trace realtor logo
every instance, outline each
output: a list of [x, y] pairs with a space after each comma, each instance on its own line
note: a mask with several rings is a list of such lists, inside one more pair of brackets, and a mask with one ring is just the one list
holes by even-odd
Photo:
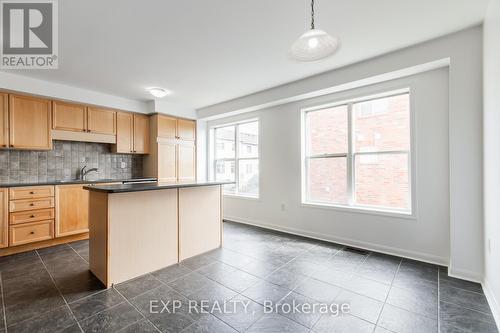
[[0, 67], [4, 69], [55, 69], [58, 65], [58, 47], [57, 4], [56, 0], [29, 0], [25, 1], [5, 0], [0, 0], [1, 34], [1, 62]]

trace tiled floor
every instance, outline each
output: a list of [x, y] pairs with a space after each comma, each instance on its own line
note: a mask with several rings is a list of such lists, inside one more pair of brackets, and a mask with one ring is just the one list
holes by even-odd
[[[0, 323], [0, 332], [202, 332], [377, 332], [497, 332], [491, 313], [480, 285], [448, 277], [445, 268], [376, 253], [365, 254], [347, 251], [343, 247], [225, 222], [223, 248], [119, 285], [107, 290], [88, 272], [88, 243], [84, 241], [7, 257], [0, 259], [2, 308], [4, 319]], [[350, 313], [336, 316], [331, 313], [290, 313], [283, 304], [350, 304]], [[196, 301], [199, 310], [205, 305], [213, 310], [208, 314], [189, 310], [189, 300]], [[276, 312], [267, 314], [262, 304], [269, 300], [281, 305]], [[223, 302], [233, 305], [224, 313], [214, 306]], [[182, 305], [172, 314], [174, 300], [182, 301]], [[170, 312], [163, 311], [163, 303]]]

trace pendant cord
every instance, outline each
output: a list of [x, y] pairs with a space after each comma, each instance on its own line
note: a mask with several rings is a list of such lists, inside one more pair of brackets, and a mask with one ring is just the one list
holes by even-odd
[[314, 0], [311, 0], [311, 29], [315, 29], [314, 12]]

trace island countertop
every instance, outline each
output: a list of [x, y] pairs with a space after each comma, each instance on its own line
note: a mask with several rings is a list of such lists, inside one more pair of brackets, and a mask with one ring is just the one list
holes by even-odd
[[98, 184], [89, 186], [85, 186], [84, 189], [91, 191], [110, 193], [119, 193], [134, 192], [147, 191], [168, 189], [193, 187], [208, 186], [231, 184], [234, 184], [234, 182], [209, 181], [199, 182], [153, 182], [149, 183], [129, 184], [103, 185]]

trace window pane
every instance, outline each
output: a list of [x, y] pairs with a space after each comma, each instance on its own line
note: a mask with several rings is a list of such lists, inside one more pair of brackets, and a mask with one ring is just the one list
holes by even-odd
[[395, 96], [353, 104], [354, 146], [356, 152], [370, 152], [400, 150], [410, 150], [410, 115], [409, 94]]
[[239, 160], [239, 193], [246, 195], [250, 195], [257, 196], [259, 187], [259, 175], [258, 171], [259, 163], [257, 159], [250, 160]]
[[222, 160], [224, 161], [216, 161], [215, 166], [215, 180], [218, 181], [234, 181], [235, 179], [235, 164], [234, 160], [232, 161]]
[[333, 153], [347, 153], [348, 145], [348, 120], [347, 105], [310, 112], [306, 113], [306, 122], [307, 152], [309, 156], [311, 155]]
[[355, 200], [356, 204], [361, 205], [377, 206], [391, 208], [395, 209], [410, 210], [410, 196], [408, 164], [408, 154], [368, 154], [364, 155], [355, 155]]
[[239, 125], [239, 157], [241, 158], [258, 157], [258, 134], [259, 136], [258, 122], [253, 122], [251, 123], [247, 123]]
[[344, 157], [339, 157], [337, 158], [324, 158], [308, 159], [308, 199], [313, 202], [318, 202], [340, 204], [348, 204], [347, 193], [347, 159]]
[[223, 127], [215, 129], [215, 155], [216, 159], [225, 158], [235, 158], [235, 126], [229, 126], [227, 127]]

